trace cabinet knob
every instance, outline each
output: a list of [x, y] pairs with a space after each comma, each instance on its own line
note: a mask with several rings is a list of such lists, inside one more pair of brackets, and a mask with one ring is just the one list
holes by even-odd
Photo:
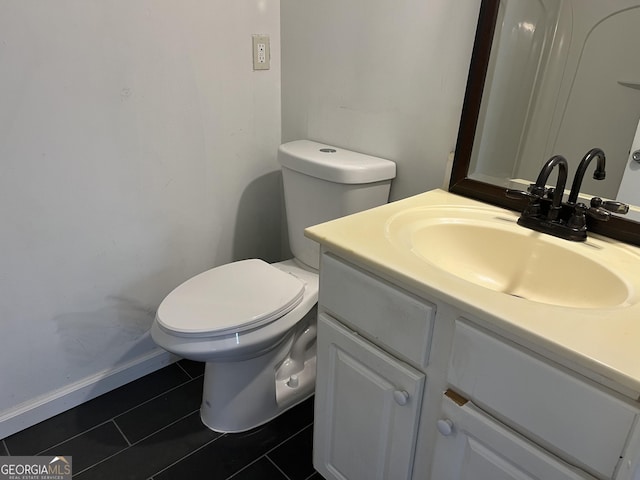
[[448, 436], [452, 434], [453, 430], [453, 422], [449, 419], [441, 419], [437, 421], [437, 428], [440, 433], [444, 436]]
[[393, 392], [393, 396], [395, 400], [399, 405], [403, 406], [407, 404], [409, 399], [409, 395], [406, 391], [402, 390], [396, 390]]

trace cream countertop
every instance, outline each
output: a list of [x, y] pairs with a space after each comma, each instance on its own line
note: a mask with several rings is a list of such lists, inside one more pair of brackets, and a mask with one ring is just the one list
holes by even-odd
[[[308, 228], [304, 234], [346, 260], [351, 261], [395, 282], [414, 293], [445, 302], [471, 315], [468, 319], [619, 392], [635, 400], [640, 400], [640, 293], [634, 285], [640, 286], [640, 248], [591, 234], [587, 243], [572, 243], [576, 249], [605, 249], [609, 246], [624, 250], [625, 258], [637, 259], [637, 263], [628, 261], [615, 267], [624, 270], [623, 275], [629, 282], [630, 295], [623, 304], [604, 308], [575, 308], [544, 304], [521, 299], [488, 289], [462, 279], [417, 258], [409, 249], [400, 247], [388, 239], [387, 225], [390, 218], [409, 209], [437, 206], [458, 207], [478, 207], [494, 209], [499, 216], [517, 218], [520, 214], [440, 190], [434, 190], [419, 195]], [[585, 280], [576, 277], [576, 283]]]

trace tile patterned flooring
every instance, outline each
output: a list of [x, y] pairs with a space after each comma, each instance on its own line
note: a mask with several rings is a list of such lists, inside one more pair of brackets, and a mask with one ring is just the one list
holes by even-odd
[[182, 360], [0, 441], [0, 455], [65, 455], [73, 457], [74, 478], [85, 480], [101, 479], [110, 480], [160, 480], [205, 478], [215, 480], [322, 480], [321, 476], [313, 469], [311, 458], [312, 445], [313, 397], [265, 425], [245, 433], [233, 434], [219, 434], [208, 429], [200, 422], [199, 409], [204, 368], [203, 364]]

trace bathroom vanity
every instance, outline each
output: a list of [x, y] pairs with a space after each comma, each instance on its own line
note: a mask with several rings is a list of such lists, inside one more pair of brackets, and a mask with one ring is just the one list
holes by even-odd
[[327, 479], [369, 480], [374, 479], [593, 479], [640, 480], [640, 249], [602, 237], [591, 236], [585, 243], [570, 242], [518, 227], [516, 213], [438, 190], [306, 229], [306, 235], [321, 244], [316, 401], [314, 440], [314, 467]]

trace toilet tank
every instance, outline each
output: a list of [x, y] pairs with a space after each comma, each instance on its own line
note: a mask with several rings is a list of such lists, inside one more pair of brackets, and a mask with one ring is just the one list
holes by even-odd
[[278, 153], [278, 158], [282, 168], [283, 181], [290, 248], [296, 259], [310, 267], [317, 269], [319, 265], [319, 244], [304, 237], [304, 228], [384, 204], [388, 201], [391, 180], [395, 177], [395, 162], [307, 140], [298, 140], [280, 145]]

